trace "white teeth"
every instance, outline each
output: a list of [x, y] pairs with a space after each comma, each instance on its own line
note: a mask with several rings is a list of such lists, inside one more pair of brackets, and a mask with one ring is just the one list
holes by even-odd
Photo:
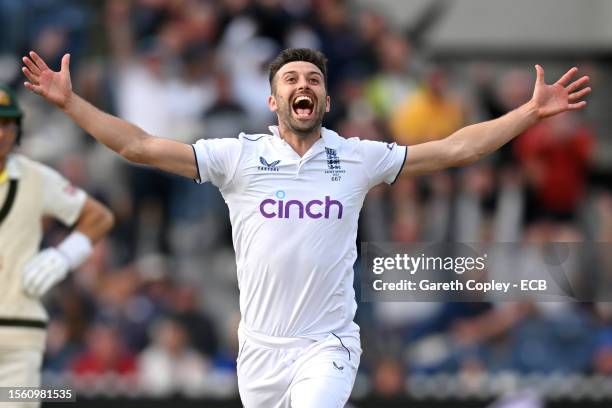
[[294, 104], [301, 102], [303, 100], [305, 100], [312, 104], [312, 101], [310, 97], [306, 96], [299, 96], [294, 100]]

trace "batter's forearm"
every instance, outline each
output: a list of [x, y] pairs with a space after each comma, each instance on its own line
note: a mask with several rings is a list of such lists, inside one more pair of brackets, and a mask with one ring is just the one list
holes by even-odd
[[89, 238], [92, 243], [96, 242], [104, 236], [111, 229], [114, 224], [114, 217], [112, 212], [105, 206], [96, 200], [90, 197], [88, 197], [82, 209], [76, 225], [75, 230], [80, 232]]
[[63, 108], [64, 112], [69, 116], [83, 129], [97, 140], [102, 143], [128, 160], [134, 162], [142, 162], [144, 143], [151, 136], [142, 129], [126, 121], [106, 113], [100, 110], [80, 97], [76, 94], [72, 93], [68, 101]]
[[460, 147], [456, 165], [462, 165], [469, 164], [477, 160], [483, 156], [491, 153], [522, 133], [529, 128], [537, 123], [538, 119], [538, 114], [534, 103], [530, 101], [518, 108], [496, 119], [468, 126], [459, 130], [447, 138], [448, 142]]

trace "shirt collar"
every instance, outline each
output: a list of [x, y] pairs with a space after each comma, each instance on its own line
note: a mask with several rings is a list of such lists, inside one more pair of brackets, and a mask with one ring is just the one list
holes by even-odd
[[[343, 139], [342, 137], [335, 132], [324, 127], [321, 127], [321, 136], [324, 142], [325, 148], [336, 149], [339, 147], [340, 143]], [[280, 133], [277, 125], [273, 125], [268, 127], [273, 136], [280, 139]]]
[[10, 154], [7, 159], [6, 168], [8, 173], [9, 179], [17, 179], [21, 177], [21, 170], [16, 156], [12, 154]]

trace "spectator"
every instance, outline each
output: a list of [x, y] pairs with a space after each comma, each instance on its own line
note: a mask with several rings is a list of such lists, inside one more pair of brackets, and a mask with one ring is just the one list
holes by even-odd
[[388, 358], [382, 358], [377, 364], [374, 371], [374, 392], [384, 398], [392, 398], [402, 395], [404, 388], [404, 374], [402, 366], [396, 359]]
[[411, 46], [407, 39], [396, 33], [387, 33], [380, 36], [376, 47], [380, 69], [368, 82], [366, 93], [368, 101], [379, 118], [383, 119], [387, 117], [403, 102], [410, 99], [418, 88], [412, 64]]
[[210, 318], [197, 309], [196, 297], [197, 295], [193, 287], [181, 286], [175, 292], [175, 298], [173, 303], [175, 318], [176, 321], [182, 324], [192, 342], [192, 344], [196, 349], [209, 358], [213, 358], [216, 355], [218, 347], [218, 337], [212, 322]]
[[188, 395], [196, 393], [205, 383], [208, 369], [208, 363], [206, 358], [190, 346], [190, 341], [188, 333], [184, 326], [176, 319], [162, 319], [153, 326], [152, 344], [143, 351], [139, 358], [138, 365], [140, 384], [143, 389], [157, 396], [166, 396], [177, 393], [183, 393]]
[[98, 377], [105, 375], [113, 375], [123, 380], [129, 381], [133, 381], [136, 373], [136, 360], [135, 355], [127, 351], [116, 328], [107, 323], [96, 322], [89, 330], [86, 336], [86, 344], [85, 349], [74, 361], [72, 365], [72, 370], [75, 375], [82, 377], [87, 377], [94, 380]]
[[447, 75], [443, 69], [437, 67], [429, 71], [426, 76], [426, 82], [418, 91], [411, 95], [390, 115], [389, 124], [393, 137], [399, 144], [412, 145], [444, 138], [460, 128], [465, 122], [463, 107], [459, 99], [450, 92]]
[[528, 183], [528, 222], [545, 217], [561, 221], [573, 220], [577, 209], [585, 193], [585, 188], [589, 166], [594, 146], [594, 135], [592, 130], [575, 114], [570, 113], [545, 121], [530, 129], [516, 141], [515, 150], [527, 179]]

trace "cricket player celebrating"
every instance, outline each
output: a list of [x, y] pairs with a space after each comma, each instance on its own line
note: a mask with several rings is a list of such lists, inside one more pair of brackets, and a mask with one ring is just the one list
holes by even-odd
[[69, 71], [69, 54], [64, 55], [60, 72], [53, 72], [35, 52], [23, 58], [27, 88], [56, 105], [95, 138], [130, 161], [149, 165], [203, 182], [209, 181], [220, 189], [229, 207], [236, 255], [242, 317], [239, 329], [238, 384], [242, 402], [247, 407], [331, 408], [344, 406], [351, 392], [361, 353], [358, 326], [353, 322], [356, 306], [352, 285], [358, 217], [367, 190], [382, 182], [391, 183], [401, 174], [411, 176], [471, 163], [498, 148], [543, 118], [568, 110], [580, 109], [587, 103], [580, 100], [590, 92], [587, 76], [569, 83], [578, 70], [574, 67], [553, 85], [545, 85], [543, 69], [538, 65], [533, 98], [526, 104], [498, 119], [466, 127], [442, 140], [406, 147], [354, 138], [346, 139], [322, 126], [322, 119], [331, 102], [326, 90], [326, 59], [320, 52], [307, 49], [289, 49], [280, 53], [270, 66], [269, 78], [271, 90], [267, 106], [278, 116], [278, 126], [270, 127], [270, 134], [240, 135], [236, 138], [197, 141], [193, 146], [149, 135], [142, 129], [100, 111], [72, 92]]
[[[35, 387], [40, 385], [40, 371], [45, 341], [47, 315], [39, 299], [54, 285], [63, 280], [69, 271], [79, 266], [92, 253], [92, 244], [103, 236], [113, 225], [113, 216], [107, 208], [70, 183], [54, 170], [18, 154], [11, 153], [13, 146], [20, 142], [22, 113], [14, 95], [9, 88], [0, 85], [0, 352], [0, 387]], [[57, 246], [38, 251], [43, 236], [42, 219], [47, 216], [52, 217], [69, 227], [76, 226], [66, 239]], [[37, 406], [37, 403], [21, 404], [17, 406]]]

